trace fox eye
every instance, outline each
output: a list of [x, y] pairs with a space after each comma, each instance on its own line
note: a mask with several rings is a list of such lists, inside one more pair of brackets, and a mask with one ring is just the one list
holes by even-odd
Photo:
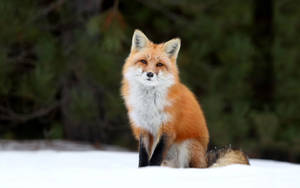
[[140, 62], [146, 65], [147, 63], [147, 61], [143, 59], [141, 60], [140, 61]]
[[157, 67], [159, 67], [163, 66], [163, 64], [159, 62], [159, 63], [156, 64]]

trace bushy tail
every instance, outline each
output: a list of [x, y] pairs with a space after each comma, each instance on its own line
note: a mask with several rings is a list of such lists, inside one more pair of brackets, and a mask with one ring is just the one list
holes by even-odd
[[207, 163], [209, 168], [225, 166], [233, 164], [239, 164], [250, 165], [248, 158], [245, 153], [240, 150], [235, 150], [230, 148], [230, 147], [228, 148], [216, 149], [212, 150], [207, 153]]

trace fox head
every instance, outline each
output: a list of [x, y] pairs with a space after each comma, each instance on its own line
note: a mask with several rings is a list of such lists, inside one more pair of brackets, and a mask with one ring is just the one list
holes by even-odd
[[180, 48], [181, 43], [179, 38], [172, 39], [164, 43], [156, 44], [152, 42], [139, 30], [135, 30], [132, 39], [131, 51], [124, 65], [123, 70], [123, 74], [126, 79], [131, 82], [136, 82], [145, 86], [169, 86], [173, 84], [177, 81], [178, 77], [178, 69], [176, 63], [177, 56]]

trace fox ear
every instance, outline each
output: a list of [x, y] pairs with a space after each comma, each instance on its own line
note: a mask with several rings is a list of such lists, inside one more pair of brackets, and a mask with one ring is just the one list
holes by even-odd
[[169, 57], [170, 58], [175, 58], [176, 60], [181, 44], [181, 42], [179, 38], [175, 38], [175, 39], [170, 40], [164, 44], [164, 48], [165, 52]]
[[147, 43], [149, 40], [145, 35], [144, 33], [137, 29], [134, 32], [133, 36], [132, 41], [131, 51], [136, 50], [138, 51], [146, 47]]

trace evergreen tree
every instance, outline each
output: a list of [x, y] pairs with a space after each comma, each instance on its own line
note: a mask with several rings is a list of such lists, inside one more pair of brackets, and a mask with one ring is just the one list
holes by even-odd
[[178, 64], [183, 82], [191, 88], [198, 98], [204, 110], [211, 136], [211, 145], [223, 146], [231, 144], [236, 147], [240, 147], [253, 156], [288, 160], [300, 162], [300, 150], [298, 146], [300, 142], [300, 119], [298, 113], [300, 106], [300, 90], [299, 86], [300, 77], [299, 50], [300, 2], [296, 0], [243, 0], [183, 0], [179, 1], [167, 0], [146, 1], [142, 0], [127, 1], [123, 0], [81, 0], [71, 1], [59, 0], [55, 1], [43, 0], [0, 0], [0, 139], [67, 139], [119, 145], [135, 149], [135, 143], [131, 134], [125, 109], [119, 91], [122, 65], [129, 52], [133, 30], [138, 27], [156, 42], [166, 41], [174, 37], [181, 37], [182, 46], [179, 56]]

